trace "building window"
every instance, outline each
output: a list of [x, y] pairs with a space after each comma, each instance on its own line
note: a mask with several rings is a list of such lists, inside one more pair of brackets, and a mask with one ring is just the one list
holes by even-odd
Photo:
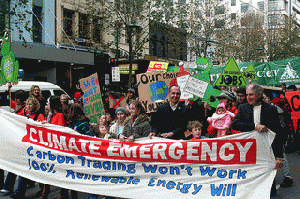
[[268, 3], [269, 12], [270, 11], [276, 11], [278, 6], [278, 1], [276, 0], [269, 0]]
[[234, 21], [236, 20], [236, 13], [231, 13], [231, 20]]
[[197, 5], [201, 5], [202, 4], [202, 0], [195, 0], [195, 4]]
[[260, 1], [259, 3], [258, 1], [258, 7], [261, 12], [265, 11], [264, 10], [264, 1]]
[[236, 0], [231, 0], [231, 6], [236, 6]]
[[72, 35], [73, 37], [73, 19], [75, 12], [70, 10], [64, 9], [63, 12], [63, 21], [64, 19], [63, 28], [66, 35], [71, 37]]
[[79, 35], [78, 33], [79, 38], [88, 39], [90, 39], [90, 20], [89, 15], [81, 13], [79, 13]]
[[97, 16], [93, 17], [93, 39], [95, 43], [100, 43], [102, 40], [102, 24], [103, 26], [102, 21], [103, 20], [99, 17], [95, 17]]
[[278, 16], [276, 15], [268, 15], [268, 20], [269, 26], [276, 26], [277, 24], [277, 20]]
[[216, 15], [223, 14], [225, 13], [225, 9], [224, 5], [220, 6], [217, 6], [215, 9], [215, 13]]
[[249, 4], [248, 3], [245, 3], [241, 4], [241, 12], [243, 13], [247, 12], [249, 8]]
[[220, 28], [224, 27], [225, 23], [225, 20], [223, 19], [219, 20], [215, 20], [215, 28]]
[[33, 42], [42, 43], [42, 20], [43, 22], [42, 13], [42, 7], [38, 6], [33, 6], [33, 13], [32, 18], [33, 16]]

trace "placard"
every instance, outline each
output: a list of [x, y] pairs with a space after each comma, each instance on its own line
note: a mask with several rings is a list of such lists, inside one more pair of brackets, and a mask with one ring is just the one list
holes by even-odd
[[86, 115], [87, 115], [92, 123], [98, 123], [99, 120], [101, 116], [105, 114], [100, 88], [99, 83], [98, 77], [97, 73], [94, 73], [94, 74], [86, 78], [80, 79], [79, 81], [82, 92], [84, 93], [82, 97], [83, 99], [84, 110]]
[[151, 61], [148, 68], [147, 72], [166, 72], [168, 67], [168, 63], [166, 62], [155, 62]]
[[117, 65], [117, 67], [112, 67], [112, 82], [120, 82], [120, 69]]
[[170, 85], [172, 81], [176, 80], [176, 78], [179, 73], [180, 72], [171, 71], [169, 72], [161, 73], [163, 72], [148, 73], [138, 74], [137, 77], [137, 82], [139, 82], [138, 88], [139, 98], [139, 99], [142, 103], [147, 113], [154, 112], [157, 110], [158, 106], [165, 102], [167, 99], [168, 94]]
[[190, 76], [187, 81], [186, 85], [183, 91], [194, 95], [199, 97], [200, 98], [204, 98], [204, 96], [206, 92], [207, 88], [209, 84], [210, 83], [201, 80], [194, 77]]

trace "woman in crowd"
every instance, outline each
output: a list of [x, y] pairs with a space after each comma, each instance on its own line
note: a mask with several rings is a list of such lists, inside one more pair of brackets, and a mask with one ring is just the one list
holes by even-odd
[[93, 136], [93, 133], [90, 127], [89, 121], [90, 122], [89, 118], [86, 116], [82, 108], [78, 103], [75, 103], [70, 106], [70, 107], [68, 115], [68, 120], [67, 122], [69, 127], [75, 130], [81, 134], [86, 135]]
[[[35, 121], [41, 121], [39, 122], [45, 121], [45, 119], [43, 115], [38, 111], [40, 109], [40, 105], [37, 99], [33, 97], [29, 97], [26, 101], [26, 107], [23, 112], [23, 116], [27, 116], [26, 117], [34, 120]], [[34, 182], [29, 180], [23, 177], [19, 176], [18, 186], [16, 192], [9, 197], [14, 198], [25, 198], [26, 188], [27, 190], [27, 184], [29, 185], [33, 185], [32, 188], [34, 185]]]
[[139, 101], [132, 101], [130, 104], [129, 109], [130, 115], [126, 120], [125, 119], [123, 132], [119, 135], [119, 140], [122, 142], [126, 141], [131, 142], [133, 142], [135, 138], [146, 137], [148, 136], [151, 130], [150, 123], [150, 119], [146, 114], [145, 110], [141, 102]]
[[44, 113], [44, 108], [46, 104], [46, 99], [42, 96], [41, 91], [39, 87], [40, 86], [34, 85], [33, 85], [30, 90], [29, 93], [29, 97], [33, 97], [35, 98], [39, 101], [40, 105], [40, 111], [43, 115]]
[[116, 138], [117, 139], [122, 132], [124, 127], [124, 122], [126, 118], [127, 115], [126, 110], [126, 109], [122, 107], [118, 107], [116, 110], [116, 122], [110, 127], [110, 131], [109, 132], [112, 137], [112, 138]]
[[[64, 115], [62, 112], [62, 106], [60, 101], [60, 97], [56, 96], [51, 96], [49, 99], [49, 103], [50, 111], [47, 120], [48, 123], [63, 126], [65, 126], [65, 120]], [[40, 189], [37, 193], [35, 197], [40, 197], [43, 199], [48, 198], [48, 196], [50, 192], [50, 185], [40, 183]], [[68, 194], [66, 189], [61, 188], [61, 193], [60, 191], [61, 198], [68, 198]]]

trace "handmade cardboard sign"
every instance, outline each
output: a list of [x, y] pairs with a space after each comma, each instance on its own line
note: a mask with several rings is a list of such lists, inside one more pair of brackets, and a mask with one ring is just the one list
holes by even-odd
[[137, 75], [137, 82], [140, 82], [138, 86], [139, 98], [139, 99], [142, 103], [144, 106], [147, 113], [154, 112], [156, 111], [159, 105], [163, 103], [166, 99], [168, 95], [170, 85], [172, 81], [172, 80], [176, 80], [176, 78], [179, 72], [169, 71], [171, 72], [165, 72], [145, 73]]
[[234, 57], [231, 57], [223, 71], [215, 83], [216, 86], [235, 86], [237, 87], [242, 86], [246, 86], [247, 84], [242, 74], [241, 73], [239, 68], [235, 61]]
[[97, 123], [101, 116], [105, 114], [105, 112], [102, 100], [98, 77], [97, 73], [94, 73], [94, 74], [86, 78], [81, 79], [79, 80], [80, 86], [84, 94], [83, 95], [83, 101], [85, 114], [87, 115], [92, 123]]
[[168, 63], [166, 62], [155, 62], [151, 61], [148, 68], [147, 72], [166, 72], [168, 67]]
[[109, 107], [111, 108], [126, 107], [126, 98], [125, 100], [124, 96], [122, 96], [118, 99], [115, 99], [112, 95], [109, 95]]

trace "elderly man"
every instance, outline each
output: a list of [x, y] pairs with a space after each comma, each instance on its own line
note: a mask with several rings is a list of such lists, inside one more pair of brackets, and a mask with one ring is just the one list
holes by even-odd
[[[280, 123], [279, 115], [276, 107], [272, 105], [268, 104], [263, 101], [263, 88], [256, 84], [251, 84], [247, 87], [246, 91], [248, 103], [246, 104], [241, 104], [239, 108], [236, 116], [233, 120], [231, 128], [235, 130], [239, 130], [243, 132], [251, 131], [255, 130], [261, 133], [268, 132], [269, 129], [276, 133], [276, 136], [272, 144], [272, 148], [276, 159], [275, 168], [282, 167], [283, 163], [283, 141], [284, 139], [282, 135], [282, 129]], [[272, 196], [276, 191], [275, 183], [273, 183], [271, 194]]]
[[184, 133], [186, 130], [189, 119], [189, 110], [187, 106], [182, 103], [179, 103], [180, 96], [181, 94], [180, 87], [176, 85], [170, 86], [169, 93], [168, 92], [170, 102], [167, 102], [161, 105], [157, 110], [157, 112], [152, 115], [151, 121], [152, 131], [149, 135], [151, 137], [155, 135], [159, 135], [165, 138], [169, 138], [178, 140], [184, 138]]

